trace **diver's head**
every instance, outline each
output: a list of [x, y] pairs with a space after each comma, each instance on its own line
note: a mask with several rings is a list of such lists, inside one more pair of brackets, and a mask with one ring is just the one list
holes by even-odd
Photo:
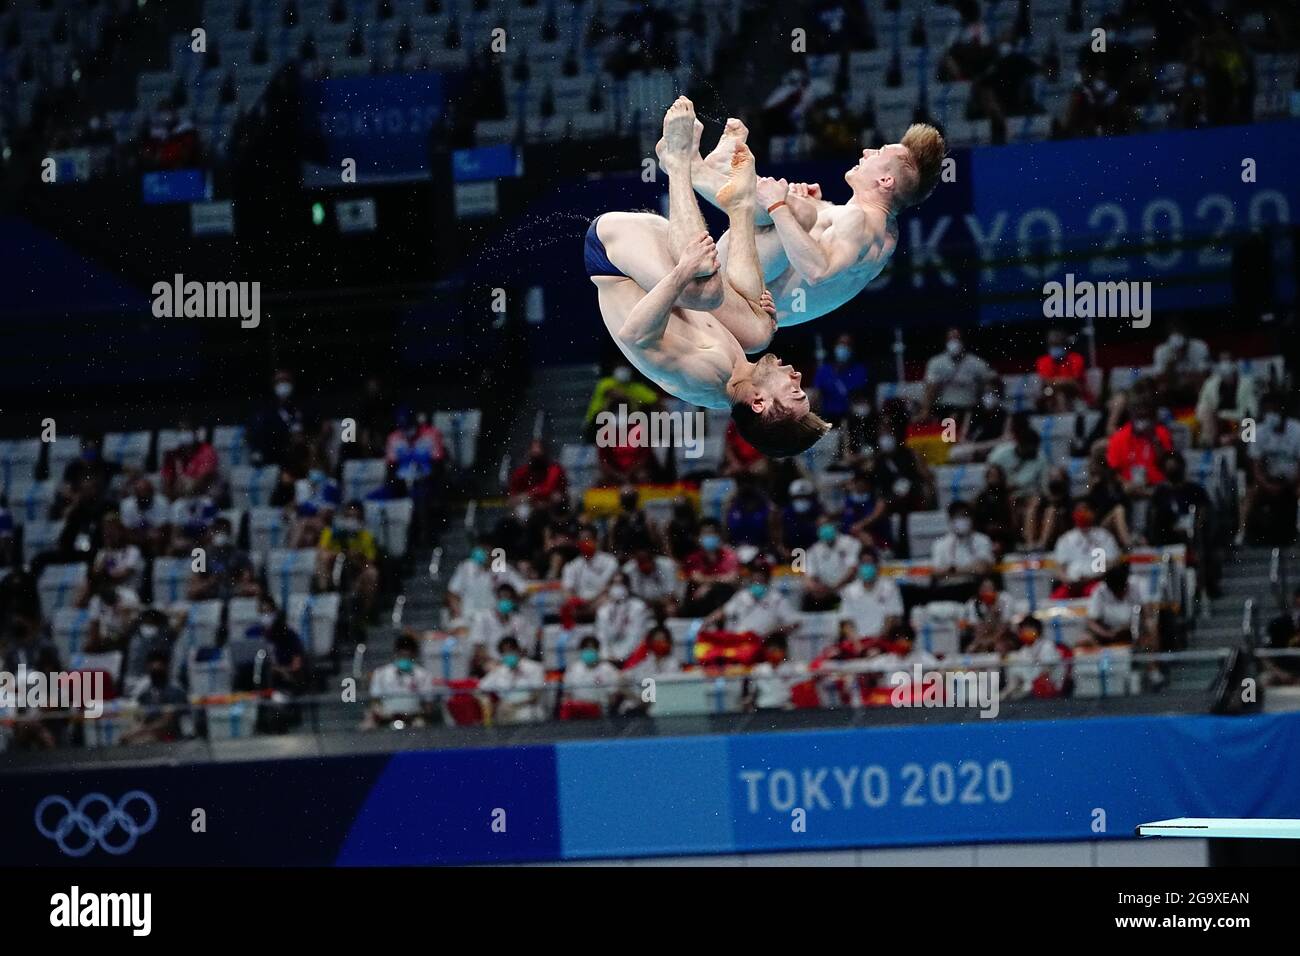
[[789, 457], [800, 453], [810, 447], [830, 429], [831, 425], [811, 412], [809, 400], [801, 385], [801, 376], [793, 367], [781, 363], [775, 355], [769, 353], [761, 358], [739, 377], [734, 377], [727, 387], [732, 403], [732, 417], [741, 436], [768, 457]]

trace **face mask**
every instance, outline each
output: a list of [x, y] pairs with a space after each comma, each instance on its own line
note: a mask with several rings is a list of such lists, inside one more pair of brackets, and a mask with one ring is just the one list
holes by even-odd
[[277, 382], [274, 387], [274, 394], [282, 401], [286, 400], [293, 394], [293, 385], [288, 382]]
[[1235, 375], [1236, 367], [1232, 362], [1228, 361], [1218, 362], [1216, 368], [1218, 375], [1222, 378], [1231, 378]]
[[986, 592], [984, 593], [980, 593], [979, 598], [981, 602], [987, 606], [991, 606], [996, 603], [998, 596], [996, 592]]
[[1086, 512], [1079, 511], [1074, 513], [1073, 520], [1075, 527], [1082, 530], [1085, 530], [1092, 527], [1094, 522], [1092, 515]]
[[886, 454], [890, 454], [896, 449], [897, 443], [895, 437], [889, 434], [880, 435], [878, 443], [880, 451]]
[[154, 640], [158, 635], [159, 631], [157, 627], [153, 625], [142, 625], [140, 629], [140, 636], [146, 640]]
[[784, 654], [778, 650], [768, 651], [766, 657], [767, 661], [774, 666], [778, 665], [784, 661]]
[[713, 534], [708, 534], [701, 536], [700, 542], [703, 549], [707, 551], [714, 551], [718, 549], [720, 545], [720, 540], [718, 536]]
[[213, 545], [218, 548], [222, 548], [228, 545], [230, 538], [228, 534], [224, 533], [217, 533], [213, 535]]
[[749, 587], [750, 595], [756, 600], [760, 600], [766, 595], [768, 588], [767, 584], [757, 583], [752, 583]]
[[487, 560], [487, 553], [485, 549], [481, 547], [475, 547], [471, 552], [470, 556], [473, 561], [481, 566], [486, 564]]
[[520, 661], [520, 656], [516, 653], [507, 653], [502, 655], [502, 661], [509, 669], [515, 669], [518, 665]]
[[631, 381], [632, 373], [630, 369], [626, 367], [620, 366], [614, 370], [613, 375], [616, 381], [622, 384], [626, 384]]
[[584, 663], [588, 665], [595, 665], [599, 659], [599, 652], [595, 649], [587, 648], [582, 650], [581, 654], [581, 658]]
[[1174, 333], [1169, 336], [1168, 342], [1175, 350], [1180, 349], [1186, 344], [1186, 337], [1180, 333]]
[[960, 356], [963, 350], [963, 343], [958, 339], [949, 339], [944, 346], [948, 354], [954, 358]]
[[849, 346], [845, 345], [836, 345], [834, 352], [836, 360], [841, 363], [847, 363], [852, 356], [852, 352]]
[[259, 615], [259, 621], [264, 631], [265, 630], [269, 630], [273, 624], [276, 616], [268, 611]]
[[412, 659], [403, 657], [396, 660], [395, 665], [398, 671], [404, 673], [409, 673], [413, 671], [414, 667], [414, 662]]
[[628, 591], [625, 585], [618, 584], [611, 586], [609, 591], [610, 597], [616, 601], [622, 601], [628, 597]]
[[581, 555], [587, 558], [592, 557], [596, 552], [596, 546], [594, 542], [590, 541], [583, 541], [579, 543], [578, 549]]
[[823, 525], [818, 530], [818, 536], [821, 541], [829, 543], [835, 541], [837, 537], [836, 529], [832, 526], [828, 525]]
[[964, 536], [970, 534], [972, 527], [972, 520], [968, 517], [959, 517], [952, 520], [952, 526], [955, 533], [959, 536]]
[[854, 417], [864, 418], [870, 415], [871, 409], [870, 404], [862, 403], [853, 405], [851, 410]]
[[798, 498], [793, 500], [792, 505], [793, 510], [801, 514], [810, 512], [812, 508], [812, 502], [805, 498]]
[[352, 518], [346, 517], [336, 519], [336, 526], [341, 533], [348, 534], [355, 533], [359, 528], [359, 522]]
[[515, 603], [512, 599], [506, 598], [500, 598], [497, 603], [497, 607], [500, 613], [504, 615], [508, 615], [514, 612], [515, 608]]
[[859, 567], [858, 573], [861, 580], [865, 582], [872, 582], [877, 578], [878, 570], [874, 564], [864, 564]]
[[1151, 430], [1151, 423], [1150, 419], [1142, 418], [1135, 418], [1132, 423], [1134, 431], [1140, 434], [1144, 434]]
[[1000, 405], [1000, 400], [996, 393], [985, 393], [980, 400], [985, 409], [991, 411], [997, 409]]
[[516, 507], [515, 514], [518, 520], [525, 523], [530, 518], [532, 511], [531, 505], [525, 504], [521, 504]]
[[1062, 346], [1053, 346], [1049, 348], [1048, 352], [1051, 358], [1056, 361], [1060, 361], [1065, 355], [1065, 348]]
[[656, 641], [651, 646], [652, 652], [658, 657], [663, 657], [668, 656], [671, 652], [671, 644], [663, 641]]

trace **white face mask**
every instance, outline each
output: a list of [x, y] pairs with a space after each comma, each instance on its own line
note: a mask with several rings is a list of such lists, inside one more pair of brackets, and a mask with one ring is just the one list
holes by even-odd
[[229, 544], [229, 535], [225, 533], [217, 533], [213, 535], [213, 545], [219, 548], [224, 547]]
[[1168, 343], [1175, 349], [1180, 349], [1186, 344], [1186, 337], [1180, 333], [1173, 333], [1169, 336]]
[[530, 518], [532, 511], [531, 505], [527, 504], [520, 504], [515, 511], [516, 517], [521, 521], [526, 521]]
[[964, 536], [970, 534], [972, 527], [972, 520], [968, 517], [959, 517], [953, 519], [952, 526], [955, 533], [960, 536]]
[[961, 354], [963, 350], [963, 345], [960, 339], [948, 339], [945, 346], [947, 352], [951, 357], [955, 358]]
[[277, 382], [274, 387], [274, 394], [281, 400], [286, 400], [293, 394], [293, 385], [289, 382]]
[[274, 613], [268, 612], [263, 612], [259, 617], [259, 622], [264, 630], [270, 629], [276, 619]]
[[997, 409], [1000, 405], [999, 396], [995, 393], [985, 393], [981, 400], [984, 408], [991, 411]]
[[616, 601], [625, 600], [628, 596], [628, 591], [625, 585], [620, 584], [616, 584], [610, 587], [609, 593], [611, 598]]
[[1230, 361], [1222, 361], [1217, 364], [1216, 370], [1220, 378], [1232, 378], [1236, 371], [1236, 367], [1234, 363]]
[[142, 625], [139, 632], [141, 637], [146, 640], [152, 640], [156, 638], [159, 632], [157, 627], [154, 625]]
[[881, 452], [888, 454], [893, 452], [896, 447], [896, 440], [893, 435], [886, 434], [879, 437], [878, 445]]
[[792, 506], [795, 511], [799, 513], [806, 513], [811, 510], [812, 502], [805, 498], [797, 498], [792, 502]]
[[618, 383], [625, 384], [631, 381], [632, 375], [631, 370], [623, 365], [614, 369], [613, 376]]

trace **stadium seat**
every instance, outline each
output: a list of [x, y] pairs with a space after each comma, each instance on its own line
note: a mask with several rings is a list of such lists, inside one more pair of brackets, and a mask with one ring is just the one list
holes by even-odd
[[1004, 390], [1004, 407], [1012, 412], [1033, 411], [1040, 397], [1042, 388], [1041, 380], [1037, 374], [1026, 374], [1022, 375], [1002, 375]]
[[290, 628], [296, 631], [308, 653], [317, 658], [327, 656], [333, 650], [335, 634], [340, 612], [341, 596], [337, 593], [294, 594], [289, 597], [286, 609], [286, 620]]
[[8, 503], [14, 519], [19, 524], [41, 521], [48, 515], [57, 491], [58, 481], [48, 480], [39, 482], [28, 480], [7, 486]]
[[920, 649], [939, 657], [956, 654], [960, 647], [960, 625], [964, 612], [964, 605], [949, 601], [935, 601], [912, 608], [910, 622], [916, 636], [915, 642]]
[[396, 499], [383, 501], [364, 501], [364, 506], [366, 525], [374, 534], [377, 544], [387, 556], [399, 559], [405, 557], [408, 548], [409, 532], [413, 516], [413, 503], [411, 499]]
[[245, 439], [245, 427], [241, 425], [219, 425], [212, 430], [212, 441], [222, 467], [226, 469], [245, 464], [249, 454]]
[[249, 509], [249, 525], [248, 548], [249, 552], [263, 558], [273, 549], [282, 549], [288, 546], [288, 539], [291, 523], [282, 507], [260, 506]]
[[217, 646], [224, 608], [224, 603], [219, 600], [205, 600], [203, 601], [183, 601], [173, 606], [172, 611], [183, 616], [179, 627], [178, 640], [185, 649]]
[[973, 464], [971, 465], [960, 465], [940, 466], [933, 469], [939, 508], [943, 512], [956, 500], [971, 502], [983, 487], [985, 466]]
[[272, 465], [258, 467], [244, 465], [230, 468], [230, 490], [233, 503], [239, 508], [251, 508], [264, 505], [269, 501], [272, 492], [279, 478], [279, 467]]
[[137, 431], [133, 432], [109, 432], [104, 435], [103, 444], [103, 453], [104, 459], [126, 469], [144, 470], [149, 455], [152, 441], [152, 434], [148, 431]]
[[273, 549], [268, 552], [266, 573], [270, 593], [281, 608], [286, 607], [291, 595], [309, 593], [315, 568], [316, 553], [315, 549]]
[[23, 524], [22, 531], [23, 562], [29, 565], [40, 554], [56, 547], [64, 524], [60, 521], [31, 521]]
[[85, 563], [47, 565], [42, 571], [38, 581], [38, 591], [43, 611], [48, 614], [71, 605], [75, 598], [79, 589], [86, 582], [88, 569]]
[[52, 640], [61, 657], [67, 661], [81, 652], [91, 621], [88, 609], [65, 606], [57, 608], [50, 616]]
[[456, 410], [435, 412], [433, 416], [433, 424], [442, 432], [449, 460], [457, 467], [467, 470], [473, 468], [476, 461], [478, 437], [481, 429], [482, 413], [480, 409]]
[[[259, 617], [258, 602], [256, 598], [247, 597], [231, 598], [227, 603], [226, 612], [227, 631], [229, 637], [242, 637], [249, 628], [258, 623]], [[282, 609], [286, 605], [281, 603]]]
[[1075, 653], [1072, 662], [1075, 697], [1088, 699], [1126, 696], [1133, 693], [1136, 674], [1131, 661], [1132, 651], [1126, 646], [1109, 646], [1096, 651]]
[[[36, 467], [41, 453], [42, 443], [39, 439], [0, 440], [0, 490], [7, 494], [13, 493], [9, 490], [19, 483], [35, 481]], [[57, 475], [51, 467], [51, 477], [61, 477], [61, 469]], [[50, 443], [52, 457], [54, 446], [60, 443]], [[76, 454], [76, 444], [73, 440], [74, 455]]]
[[154, 602], [168, 605], [183, 601], [187, 594], [187, 587], [191, 574], [191, 559], [183, 557], [158, 557], [153, 560], [152, 581]]
[[919, 558], [929, 556], [934, 542], [949, 532], [947, 510], [937, 510], [935, 511], [917, 511], [907, 514], [907, 529], [911, 554]]

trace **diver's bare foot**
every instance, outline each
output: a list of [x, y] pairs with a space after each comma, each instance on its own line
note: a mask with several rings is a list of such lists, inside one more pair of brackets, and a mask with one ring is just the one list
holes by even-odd
[[717, 145], [712, 152], [702, 159], [704, 163], [725, 174], [729, 173], [731, 161], [737, 144], [743, 144], [747, 142], [748, 130], [744, 123], [735, 118], [729, 118], [726, 123], [722, 134]]
[[[699, 138], [702, 133], [702, 125], [698, 124], [692, 102], [682, 95], [670, 107], [665, 114], [663, 126], [663, 136], [656, 145], [656, 152], [661, 166], [670, 172], [674, 169], [689, 168], [692, 152], [693, 140], [697, 156]], [[697, 124], [701, 128], [696, 131]]]
[[717, 192], [718, 203], [729, 211], [746, 202], [753, 203], [755, 197], [756, 177], [754, 157], [745, 144], [739, 143], [735, 145], [729, 166], [728, 182]]

